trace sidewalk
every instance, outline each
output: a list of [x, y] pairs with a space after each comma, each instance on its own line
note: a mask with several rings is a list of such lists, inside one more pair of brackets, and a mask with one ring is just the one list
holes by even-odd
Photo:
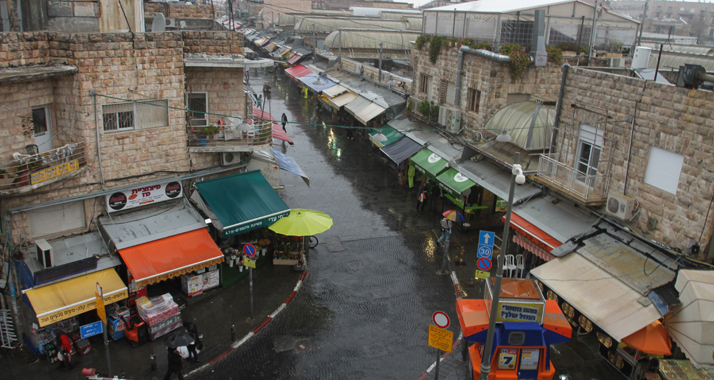
[[[275, 266], [268, 264], [253, 271], [254, 311], [254, 319], [250, 320], [250, 297], [248, 276], [224, 289], [219, 288], [189, 299], [181, 314], [184, 321], [194, 321], [203, 337], [204, 351], [199, 354], [200, 361], [196, 363], [185, 360], [182, 371], [184, 375], [218, 360], [266, 326], [284, 305], [292, 300], [296, 287], [307, 274], [293, 271], [291, 266]], [[80, 368], [94, 368], [101, 372], [108, 370], [104, 347], [101, 334], [89, 338], [93, 350], [86, 356], [74, 355], [75, 368], [70, 371], [56, 369], [59, 363], [51, 364], [45, 359], [38, 360], [29, 349], [0, 350], [0, 366], [3, 370], [2, 378], [27, 378], [36, 379], [71, 380], [83, 379]], [[113, 375], [133, 379], [162, 379], [167, 369], [167, 354], [163, 343], [165, 336], [138, 347], [132, 347], [126, 339], [108, 342]], [[156, 354], [157, 371], [151, 371], [151, 354]], [[235, 327], [235, 341], [231, 340], [231, 326]]]

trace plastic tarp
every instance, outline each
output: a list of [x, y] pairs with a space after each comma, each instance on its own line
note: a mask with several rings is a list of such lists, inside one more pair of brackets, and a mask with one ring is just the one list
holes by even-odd
[[674, 288], [679, 292], [680, 305], [673, 308], [672, 313], [665, 318], [665, 326], [671, 337], [682, 350], [696, 368], [712, 368], [714, 361], [713, 355], [714, 351], [714, 271], [681, 269], [678, 273]]
[[422, 145], [421, 145], [416, 142], [405, 136], [391, 144], [381, 149], [389, 158], [397, 164], [400, 164], [404, 161], [409, 158], [422, 149]]
[[144, 286], [162, 281], [217, 264], [223, 261], [223, 254], [204, 227], [190, 232], [185, 233], [120, 250], [119, 252], [136, 282], [138, 286]]
[[114, 269], [110, 268], [42, 287], [30, 289], [25, 293], [31, 303], [41, 327], [96, 309], [96, 283], [100, 284], [103, 291], [103, 297], [105, 304], [110, 304], [128, 297], [127, 288]]
[[302, 177], [305, 183], [310, 186], [309, 178], [296, 161], [290, 156], [282, 153], [274, 149], [271, 149], [277, 162], [281, 169], [292, 173]]
[[292, 67], [285, 70], [285, 73], [289, 76], [296, 80], [299, 78], [312, 73], [308, 68], [302, 65], [297, 65]]
[[361, 110], [354, 115], [356, 119], [358, 119], [361, 123], [366, 125], [371, 120], [385, 112], [386, 108], [382, 107], [375, 103], [371, 103]]
[[609, 335], [618, 341], [636, 332], [660, 318], [660, 315], [654, 305], [643, 306], [639, 301], [644, 297], [640, 293], [578, 253], [574, 253], [550, 261], [534, 269], [529, 272], [560, 297], [579, 311], [594, 324], [601, 328]]
[[451, 168], [437, 176], [437, 181], [440, 188], [454, 197], [460, 197], [462, 193], [463, 193], [472, 187], [476, 185], [476, 183], [456, 170]]
[[328, 98], [327, 100], [329, 104], [333, 107], [338, 110], [342, 107], [348, 104], [357, 98], [358, 96], [356, 93], [348, 92], [337, 96], [333, 98]]
[[198, 190], [224, 226], [224, 233], [226, 237], [272, 225], [280, 218], [289, 214], [290, 209], [258, 170], [248, 172], [195, 183]]
[[293, 57], [288, 60], [289, 65], [290, 64], [294, 64], [302, 58], [302, 55], [298, 54], [295, 54]]
[[[512, 104], [505, 107], [495, 113], [487, 123], [484, 129], [491, 131], [505, 131], [511, 136], [513, 144], [525, 149], [544, 149], [549, 147], [551, 143], [552, 128], [554, 124], [555, 112], [554, 107], [547, 107], [535, 102], [526, 101]], [[535, 115], [535, 123], [532, 122]], [[537, 109], [537, 117], [535, 113]]]
[[299, 78], [298, 80], [314, 92], [318, 94], [327, 89], [336, 85], [337, 84], [325, 77], [322, 77], [317, 74], [309, 74]]
[[352, 101], [346, 105], [345, 106], [345, 110], [347, 110], [350, 114], [354, 116], [360, 111], [372, 103], [371, 101], [365, 98], [360, 96], [361, 97], [357, 97]]
[[[375, 145], [381, 148], [385, 146], [389, 145], [403, 137], [404, 135], [388, 125], [384, 125], [381, 129], [376, 129], [370, 133], [371, 138], [370, 138]], [[376, 141], [372, 138], [380, 132], [388, 139], [383, 142]]]
[[448, 169], [444, 166], [449, 162], [429, 149], [423, 149], [411, 159], [415, 166], [415, 169], [420, 172], [427, 175], [428, 178], [435, 178]]
[[323, 94], [331, 98], [339, 95], [343, 93], [349, 91], [344, 87], [340, 85], [336, 85], [323, 91]]

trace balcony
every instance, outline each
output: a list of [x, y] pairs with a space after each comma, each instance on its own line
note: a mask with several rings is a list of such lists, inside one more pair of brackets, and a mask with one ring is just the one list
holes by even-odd
[[85, 142], [77, 142], [68, 144], [52, 150], [32, 155], [17, 153], [13, 154], [14, 160], [2, 164], [0, 171], [0, 196], [13, 195], [27, 193], [40, 187], [71, 178], [83, 172], [88, 168]]
[[541, 154], [539, 160], [536, 182], [543, 184], [554, 190], [564, 194], [586, 206], [593, 206], [604, 205], [607, 199], [608, 179], [607, 173], [599, 171], [594, 175], [588, 175], [555, 159], [555, 154]]
[[274, 122], [257, 118], [255, 118], [251, 121], [231, 126], [227, 125], [223, 126], [195, 126], [189, 127], [187, 131], [189, 152], [204, 153], [241, 152], [251, 152], [257, 150], [265, 150], [271, 147], [273, 142], [272, 127]]

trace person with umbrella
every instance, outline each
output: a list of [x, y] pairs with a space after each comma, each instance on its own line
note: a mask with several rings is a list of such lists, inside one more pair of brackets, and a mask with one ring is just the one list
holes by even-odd
[[195, 323], [190, 321], [182, 323], [187, 332], [192, 336], [194, 341], [187, 346], [189, 354], [189, 359], [191, 356], [194, 358], [194, 362], [198, 362], [199, 360], [197, 356], [196, 348], [201, 349], [203, 348]]
[[194, 343], [194, 338], [187, 332], [181, 331], [169, 335], [163, 343], [167, 346], [168, 356], [168, 370], [163, 380], [170, 380], [172, 374], [176, 373], [179, 380], [183, 380], [183, 377], [181, 373], [182, 367], [182, 359], [181, 355], [176, 348], [183, 346], [188, 346]]
[[466, 219], [458, 212], [453, 210], [448, 210], [443, 213], [443, 217], [440, 223], [441, 225], [442, 235], [437, 241], [437, 245], [441, 246], [442, 241], [449, 240], [453, 223], [453, 221], [462, 222]]

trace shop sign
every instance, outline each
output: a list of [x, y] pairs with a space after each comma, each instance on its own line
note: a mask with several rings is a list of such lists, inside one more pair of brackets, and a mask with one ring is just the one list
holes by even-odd
[[246, 257], [246, 258], [243, 259], [243, 264], [247, 267], [256, 269], [256, 261], [254, 260], [252, 260]]
[[182, 195], [182, 186], [180, 182], [171, 182], [168, 183], [146, 186], [128, 190], [116, 192], [106, 196], [107, 211], [112, 212], [119, 211], [178, 198]]
[[475, 271], [475, 276], [473, 276], [477, 279], [485, 279], [490, 277], [490, 272], [478, 270]]
[[520, 366], [520, 370], [537, 370], [540, 357], [540, 349], [534, 348], [522, 348], [521, 351]]
[[52, 166], [48, 168], [32, 173], [30, 177], [31, 181], [30, 180], [31, 184], [35, 184], [49, 180], [71, 172], [73, 172], [79, 169], [79, 164], [77, 159], [71, 161]]
[[514, 370], [516, 367], [516, 360], [518, 352], [518, 349], [506, 348], [502, 348], [499, 353], [498, 364], [498, 370]]
[[442, 351], [448, 352], [452, 352], [453, 332], [445, 329], [440, 328], [434, 325], [430, 324], [429, 327], [428, 345], [436, 348]]
[[103, 291], [99, 283], [97, 283], [96, 286], [96, 291], [95, 295], [96, 299], [96, 307], [97, 313], [99, 317], [105, 324], [107, 323], [105, 305], [103, 298]]
[[540, 323], [543, 312], [543, 304], [529, 303], [505, 302], [501, 300], [498, 311], [497, 318], [497, 322], [536, 322]]
[[274, 164], [270, 163], [257, 159], [251, 159], [246, 170], [246, 171], [259, 170], [263, 175], [270, 185], [274, 188], [280, 188], [280, 170], [279, 166]]
[[237, 226], [224, 229], [224, 234], [226, 237], [231, 236], [245, 232], [269, 226], [273, 224], [278, 220], [283, 217], [290, 215], [290, 210], [286, 210], [286, 211], [280, 214], [264, 218], [250, 223], [242, 224]]
[[[57, 310], [41, 315], [37, 316], [40, 327], [43, 327], [56, 322], [67, 319], [80, 314], [96, 309], [96, 298], [92, 298], [86, 302], [76, 304], [72, 306]], [[110, 304], [126, 298], [129, 296], [126, 288], [124, 289], [108, 295], [104, 295], [103, 299], [105, 304]]]
[[101, 320], [96, 322], [92, 323], [86, 325], [80, 326], [80, 335], [82, 339], [84, 339], [96, 335], [103, 333], [103, 326]]

